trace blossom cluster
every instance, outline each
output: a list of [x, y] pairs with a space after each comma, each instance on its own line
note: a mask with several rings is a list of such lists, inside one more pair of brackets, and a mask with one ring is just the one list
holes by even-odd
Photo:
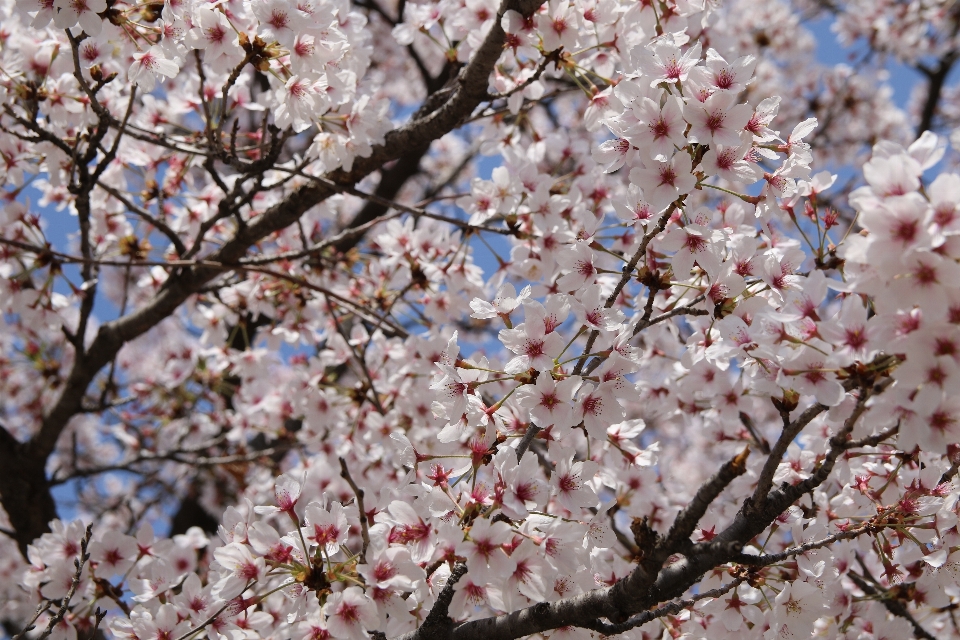
[[[800, 100], [815, 82], [798, 68], [811, 47], [786, 3], [663, 1], [440, 2], [172, 0], [160, 2], [0, 0], [0, 180], [10, 188], [0, 211], [0, 340], [1, 448], [12, 438], [41, 444], [69, 393], [77, 395], [44, 461], [52, 484], [76, 485], [82, 520], [56, 520], [19, 555], [13, 540], [0, 536], [1, 614], [60, 640], [92, 635], [105, 607], [104, 632], [126, 640], [396, 638], [440, 617], [454, 626], [559, 602], [716, 557], [676, 592], [687, 599], [617, 632], [631, 638], [863, 638], [949, 632], [960, 570], [958, 455], [960, 436], [960, 175], [929, 173], [947, 152], [944, 138], [930, 132], [907, 144], [907, 116], [849, 67], [824, 75], [833, 111]], [[167, 537], [153, 533], [171, 493], [214, 520]], [[879, 137], [846, 206], [824, 159], [851, 161]], [[621, 620], [605, 611], [542, 632], [552, 638], [598, 638]], [[80, 235], [64, 239], [49, 218], [64, 209], [76, 217]], [[735, 539], [745, 515], [766, 520], [757, 532]], [[871, 105], [877, 117], [857, 118], [856, 105]], [[406, 86], [422, 78], [426, 100]], [[840, 24], [856, 35], [851, 12]]]

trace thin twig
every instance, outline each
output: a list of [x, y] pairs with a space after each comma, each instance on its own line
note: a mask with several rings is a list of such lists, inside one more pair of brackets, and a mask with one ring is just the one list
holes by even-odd
[[[36, 640], [46, 640], [52, 633], [54, 629], [63, 619], [66, 613], [72, 598], [75, 594], [80, 583], [83, 569], [90, 556], [87, 551], [88, 546], [92, 533], [92, 523], [87, 525], [84, 536], [81, 541], [80, 555], [74, 559], [75, 571], [69, 588], [63, 599], [60, 607], [48, 623], [46, 628]], [[23, 635], [23, 631], [18, 636]]]
[[866, 594], [877, 598], [882, 605], [892, 614], [905, 619], [912, 625], [915, 637], [927, 640], [937, 640], [937, 638], [923, 628], [910, 612], [904, 603], [887, 595], [888, 594], [870, 585], [864, 578], [850, 570], [847, 574], [856, 585]]
[[487, 231], [503, 235], [517, 235], [512, 229], [489, 227], [481, 225], [474, 225], [464, 221], [403, 204], [360, 190], [348, 185], [341, 184], [323, 177], [310, 175], [301, 171], [291, 170], [281, 167], [274, 167], [276, 171], [290, 172], [321, 184], [336, 191], [347, 194], [419, 217], [425, 217], [452, 224], [465, 230], [476, 231]]
[[362, 546], [359, 558], [360, 564], [366, 564], [366, 553], [370, 543], [368, 524], [368, 518], [365, 511], [364, 502], [364, 492], [354, 481], [350, 473], [344, 458], [340, 456], [339, 461], [341, 469], [341, 476], [350, 486], [354, 492], [356, 499], [359, 512], [359, 518], [361, 530]]
[[606, 624], [598, 620], [592, 622], [577, 625], [600, 633], [607, 636], [617, 635], [642, 625], [654, 619], [670, 615], [676, 615], [684, 609], [691, 607], [701, 600], [709, 598], [719, 598], [738, 586], [747, 579], [740, 577], [725, 585], [712, 590], [700, 593], [688, 599], [672, 602], [654, 610], [646, 611], [622, 623], [616, 624]]

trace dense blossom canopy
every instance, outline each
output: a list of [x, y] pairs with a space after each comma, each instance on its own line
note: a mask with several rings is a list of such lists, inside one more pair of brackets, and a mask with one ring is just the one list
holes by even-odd
[[[622, 638], [960, 638], [960, 481], [960, 178], [949, 133], [960, 124], [960, 92], [949, 80], [960, 53], [960, 8], [950, 0], [436, 0], [0, 0], [0, 619], [9, 636], [58, 640], [222, 640]], [[848, 64], [818, 65], [809, 20], [827, 23], [859, 55]], [[883, 67], [889, 62], [916, 68], [924, 77], [906, 110], [894, 105]]]

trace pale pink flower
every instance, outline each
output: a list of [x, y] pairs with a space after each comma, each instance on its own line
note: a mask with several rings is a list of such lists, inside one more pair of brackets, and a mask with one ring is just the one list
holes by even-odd
[[321, 507], [319, 503], [311, 503], [307, 505], [305, 519], [306, 525], [303, 529], [304, 537], [324, 549], [327, 555], [332, 555], [338, 552], [340, 545], [346, 542], [349, 532], [349, 527], [344, 509], [339, 502], [333, 502], [329, 509]]
[[501, 499], [502, 503], [501, 509], [510, 518], [524, 518], [528, 513], [528, 509], [537, 508], [547, 496], [546, 486], [542, 479], [536, 457], [532, 452], [526, 452], [520, 461], [516, 462], [516, 453], [512, 448], [501, 449], [495, 458], [495, 463], [500, 474], [503, 486]]
[[554, 427], [558, 433], [564, 433], [577, 423], [571, 404], [574, 393], [581, 383], [581, 378], [577, 376], [569, 376], [559, 381], [555, 380], [549, 371], [541, 371], [535, 385], [526, 385], [520, 388], [517, 393], [518, 403], [530, 411], [531, 418], [542, 428]]
[[97, 564], [97, 576], [103, 578], [109, 578], [116, 575], [122, 575], [138, 560], [139, 554], [136, 539], [113, 529], [106, 531], [100, 538], [90, 542], [90, 552], [91, 560]]
[[468, 538], [458, 545], [456, 550], [457, 554], [465, 557], [469, 573], [472, 579], [480, 583], [492, 580], [499, 576], [510, 575], [516, 567], [515, 561], [503, 551], [502, 545], [512, 540], [512, 535], [509, 525], [503, 522], [497, 522], [491, 523], [487, 518], [478, 518], [473, 523], [469, 531]]
[[781, 640], [809, 638], [813, 630], [814, 624], [824, 613], [824, 604], [821, 591], [816, 586], [801, 580], [786, 582], [780, 592], [776, 597], [772, 613], [773, 619], [771, 626], [772, 637]]
[[129, 81], [136, 84], [142, 91], [149, 92], [153, 90], [158, 76], [175, 77], [179, 72], [179, 68], [175, 62], [165, 57], [161, 48], [155, 45], [145, 51], [134, 54], [134, 62], [130, 67], [128, 73]]
[[550, 0], [547, 12], [536, 15], [536, 23], [540, 34], [543, 40], [543, 49], [548, 52], [563, 47], [570, 51], [574, 51], [577, 47], [579, 27], [579, 23], [577, 19], [577, 12], [573, 10], [567, 0]]
[[689, 71], [699, 62], [701, 51], [701, 44], [697, 42], [685, 52], [682, 53], [671, 33], [657, 39], [645, 48], [636, 48], [632, 53], [635, 65], [645, 77], [651, 77], [650, 86], [654, 87], [663, 82], [671, 84], [686, 81]]
[[366, 631], [376, 629], [379, 625], [379, 618], [375, 604], [359, 587], [351, 586], [343, 590], [332, 594], [323, 607], [323, 613], [327, 616], [326, 623], [331, 635], [336, 638], [355, 640], [364, 640], [370, 637]]
[[638, 148], [649, 152], [649, 158], [665, 163], [673, 154], [675, 149], [685, 146], [687, 142], [684, 133], [686, 126], [683, 117], [683, 102], [678, 98], [668, 97], [662, 106], [650, 98], [644, 97], [633, 104], [633, 114], [640, 123], [626, 131], [629, 141]]
[[574, 420], [578, 422], [582, 421], [590, 437], [603, 441], [607, 439], [607, 429], [613, 424], [622, 420], [625, 414], [623, 409], [615, 395], [615, 383], [605, 381], [598, 386], [591, 383], [586, 384], [582, 387], [575, 407]]
[[277, 90], [276, 97], [278, 104], [275, 114], [275, 121], [277, 127], [284, 128], [290, 127], [298, 133], [313, 125], [314, 121], [326, 108], [326, 99], [318, 89], [316, 81], [294, 75], [289, 78], [283, 87]]
[[756, 57], [752, 55], [742, 56], [730, 64], [715, 50], [711, 48], [707, 50], [705, 66], [698, 66], [691, 71], [690, 78], [694, 83], [708, 87], [715, 91], [724, 91], [737, 94], [743, 91], [753, 78], [753, 73], [758, 61]]
[[580, 290], [585, 284], [593, 284], [597, 272], [593, 262], [593, 251], [585, 242], [577, 242], [570, 245], [556, 257], [560, 267], [568, 271], [557, 280], [557, 287], [564, 292]]
[[599, 501], [596, 492], [585, 483], [594, 476], [598, 469], [597, 463], [591, 460], [573, 462], [573, 452], [570, 451], [560, 457], [555, 469], [550, 478], [550, 482], [557, 500], [563, 507], [572, 513], [579, 513], [580, 508], [595, 507]]
[[253, 13], [260, 22], [260, 28], [259, 35], [267, 42], [276, 41], [286, 46], [291, 45], [300, 26], [298, 22], [302, 21], [302, 17], [297, 11], [296, 3], [291, 0], [259, 0], [250, 3]]
[[684, 117], [692, 126], [687, 136], [690, 141], [710, 145], [740, 146], [740, 135], [750, 120], [754, 110], [748, 104], [736, 104], [737, 95], [724, 92], [718, 92], [711, 96], [704, 103], [694, 102], [688, 103], [684, 110]]
[[54, 0], [54, 7], [58, 10], [53, 17], [55, 25], [60, 29], [70, 29], [79, 23], [80, 27], [89, 35], [95, 37], [100, 34], [102, 27], [102, 20], [98, 14], [103, 13], [107, 8], [106, 0]]
[[283, 474], [278, 476], [275, 482], [275, 494], [276, 506], [259, 506], [255, 507], [255, 513], [262, 514], [285, 513], [293, 519], [298, 521], [298, 517], [295, 510], [301, 491], [303, 479], [298, 480], [287, 474]]
[[553, 368], [555, 358], [559, 356], [565, 345], [564, 338], [555, 331], [545, 332], [546, 327], [542, 318], [534, 316], [514, 329], [507, 329], [501, 330], [499, 336], [502, 344], [517, 355], [504, 366], [507, 373], [517, 373], [532, 368], [542, 370], [549, 370]]
[[630, 181], [642, 190], [645, 200], [650, 203], [651, 209], [657, 213], [662, 211], [679, 197], [693, 190], [696, 185], [696, 178], [691, 174], [692, 166], [690, 158], [685, 152], [675, 154], [668, 162], [648, 161], [644, 167], [635, 167], [630, 174]]
[[659, 246], [666, 251], [675, 251], [672, 261], [674, 273], [679, 280], [687, 280], [692, 268], [696, 263], [713, 278], [719, 274], [721, 262], [716, 241], [715, 232], [704, 226], [693, 223], [682, 227], [674, 228], [667, 232], [659, 242]]
[[247, 546], [236, 542], [233, 542], [214, 551], [214, 556], [219, 564], [229, 572], [224, 574], [214, 588], [214, 595], [221, 600], [229, 600], [241, 594], [246, 588], [262, 579], [266, 573], [266, 567], [264, 558], [260, 557], [255, 558]]

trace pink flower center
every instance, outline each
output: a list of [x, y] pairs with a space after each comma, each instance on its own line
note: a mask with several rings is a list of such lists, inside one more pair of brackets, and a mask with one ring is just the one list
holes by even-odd
[[677, 178], [677, 175], [672, 166], [667, 165], [660, 168], [659, 175], [660, 181], [658, 186], [666, 185], [675, 186], [675, 182]]
[[578, 490], [580, 486], [577, 476], [568, 474], [563, 476], [559, 480], [558, 485], [561, 491], [565, 493]]
[[287, 28], [289, 23], [289, 19], [286, 13], [278, 9], [274, 9], [270, 16], [268, 23], [269, 25], [278, 30]]
[[218, 24], [205, 30], [205, 36], [210, 43], [221, 44], [225, 37], [226, 33], [222, 25]]
[[548, 409], [548, 410], [552, 410], [556, 405], [560, 404], [560, 400], [555, 393], [549, 393], [541, 396], [540, 405]]
[[394, 565], [387, 561], [381, 561], [376, 566], [374, 570], [374, 576], [377, 581], [385, 581], [397, 575], [398, 571]]
[[670, 125], [661, 115], [658, 119], [648, 124], [648, 127], [655, 140], [668, 137], [670, 134]]
[[708, 243], [703, 236], [692, 234], [687, 234], [686, 239], [684, 244], [684, 248], [691, 253], [699, 253], [705, 251]]
[[534, 341], [529, 341], [525, 344], [524, 355], [534, 358], [539, 357], [544, 355], [544, 342], [541, 340], [532, 340]]
[[722, 111], [718, 111], [709, 115], [705, 123], [706, 128], [714, 135], [719, 130], [723, 128], [725, 115]]
[[590, 395], [583, 401], [583, 410], [585, 414], [595, 415], [599, 414], [602, 409], [602, 399], [597, 396]]
[[359, 622], [359, 610], [357, 606], [346, 602], [341, 602], [337, 608], [336, 615], [342, 619], [346, 623], [351, 624], [355, 624]]
[[717, 75], [715, 79], [715, 85], [721, 89], [729, 89], [734, 83], [734, 78], [728, 69], [722, 69]]

